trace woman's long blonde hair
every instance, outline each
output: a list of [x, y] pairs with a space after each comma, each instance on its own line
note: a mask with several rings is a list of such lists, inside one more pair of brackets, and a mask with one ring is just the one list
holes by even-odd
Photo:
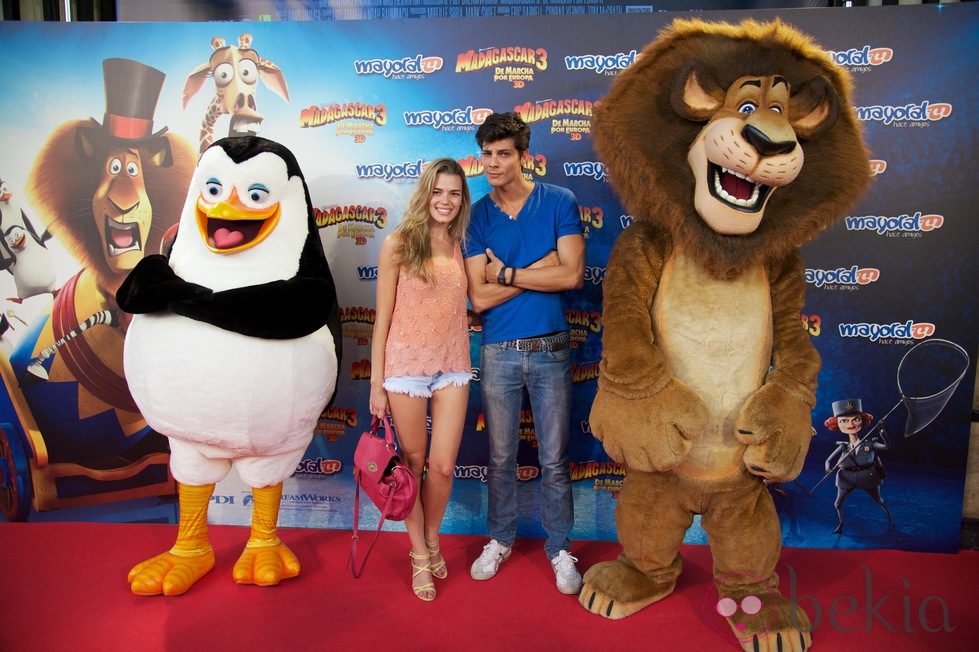
[[458, 215], [448, 226], [449, 234], [460, 243], [464, 241], [470, 218], [471, 201], [465, 174], [458, 162], [450, 158], [440, 158], [430, 163], [423, 172], [414, 191], [409, 199], [405, 213], [397, 228], [399, 243], [395, 250], [395, 257], [398, 264], [406, 267], [410, 273], [428, 282], [432, 280], [430, 232], [429, 222], [430, 218], [429, 202], [439, 173], [443, 173], [459, 177], [462, 182], [462, 201]]

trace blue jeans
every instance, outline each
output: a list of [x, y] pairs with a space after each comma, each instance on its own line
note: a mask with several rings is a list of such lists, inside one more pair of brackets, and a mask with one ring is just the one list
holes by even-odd
[[570, 550], [569, 534], [573, 526], [573, 504], [570, 476], [567, 465], [567, 449], [570, 432], [570, 413], [572, 389], [570, 373], [570, 350], [533, 352], [521, 352], [499, 344], [486, 344], [481, 349], [481, 382], [482, 402], [488, 431], [490, 455], [488, 469], [488, 527], [490, 536], [505, 545], [512, 546], [516, 537], [517, 515], [517, 484], [516, 471], [523, 386], [527, 387], [534, 419], [542, 477], [541, 484], [542, 525], [547, 535], [544, 549], [550, 559], [563, 550]]

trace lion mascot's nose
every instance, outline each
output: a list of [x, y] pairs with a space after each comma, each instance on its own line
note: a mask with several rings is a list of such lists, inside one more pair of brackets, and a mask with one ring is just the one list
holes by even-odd
[[783, 141], [776, 142], [771, 140], [760, 130], [752, 125], [748, 124], [742, 129], [741, 134], [762, 156], [770, 156], [789, 153], [795, 148], [797, 144], [795, 140]]

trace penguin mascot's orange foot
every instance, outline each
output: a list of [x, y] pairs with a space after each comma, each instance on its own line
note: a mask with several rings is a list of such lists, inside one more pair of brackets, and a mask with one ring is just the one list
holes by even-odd
[[171, 549], [138, 564], [129, 572], [128, 579], [132, 592], [137, 595], [179, 595], [187, 591], [195, 582], [212, 569], [215, 563], [215, 555], [207, 537], [207, 507], [214, 488], [214, 484], [203, 486], [187, 486], [180, 483], [178, 487], [180, 510], [180, 524], [176, 543]]
[[215, 556], [207, 536], [207, 512], [214, 486], [234, 467], [254, 495], [251, 533], [232, 574], [236, 583], [269, 586], [300, 574], [300, 561], [276, 535], [283, 481], [293, 473], [309, 445], [318, 418], [335, 394], [340, 352], [340, 323], [336, 291], [314, 220], [308, 189], [295, 157], [282, 145], [257, 137], [236, 137], [216, 141], [200, 158], [169, 255], [150, 255], [140, 261], [117, 292], [119, 308], [134, 315], [126, 333], [124, 366], [131, 393], [150, 426], [170, 439], [170, 468], [178, 484], [180, 524], [174, 547], [132, 568], [127, 581], [136, 595], [181, 595], [215, 566]]
[[282, 490], [282, 483], [273, 486], [253, 489], [254, 507], [251, 534], [243, 552], [234, 566], [233, 577], [238, 584], [256, 584], [262, 586], [269, 586], [277, 584], [282, 580], [298, 576], [301, 568], [298, 559], [286, 545], [280, 541], [276, 534], [276, 526]]

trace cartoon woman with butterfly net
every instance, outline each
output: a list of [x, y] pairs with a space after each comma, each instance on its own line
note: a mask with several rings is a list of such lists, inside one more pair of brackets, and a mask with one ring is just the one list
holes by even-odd
[[[842, 534], [844, 522], [842, 508], [847, 497], [856, 489], [864, 489], [885, 512], [891, 523], [891, 515], [881, 496], [880, 488], [886, 476], [878, 453], [891, 448], [882, 427], [883, 422], [900, 406], [905, 406], [907, 417], [902, 439], [906, 439], [923, 430], [938, 417], [965, 376], [970, 364], [969, 356], [961, 346], [948, 340], [932, 338], [917, 343], [903, 355], [898, 365], [896, 377], [900, 400], [871, 428], [861, 436], [861, 431], [875, 419], [872, 415], [863, 411], [861, 399], [846, 399], [832, 403], [833, 416], [825, 421], [825, 426], [834, 431], [838, 430], [848, 436], [848, 440], [841, 442], [825, 461], [825, 474], [809, 491], [810, 496], [831, 474], [836, 473], [837, 498], [834, 503], [839, 521], [834, 533]], [[944, 389], [935, 392], [933, 387], [944, 384]]]
[[889, 444], [882, 427], [869, 439], [861, 440], [859, 432], [873, 421], [874, 416], [863, 411], [861, 399], [844, 399], [832, 403], [833, 415], [824, 422], [826, 428], [846, 434], [849, 440], [837, 442], [837, 446], [825, 461], [825, 470], [829, 473], [835, 466], [837, 494], [834, 504], [838, 517], [838, 524], [833, 534], [841, 534], [844, 526], [843, 505], [849, 495], [856, 489], [862, 489], [885, 511], [890, 525], [892, 515], [883, 500], [880, 488], [886, 476], [879, 452], [888, 450]]

